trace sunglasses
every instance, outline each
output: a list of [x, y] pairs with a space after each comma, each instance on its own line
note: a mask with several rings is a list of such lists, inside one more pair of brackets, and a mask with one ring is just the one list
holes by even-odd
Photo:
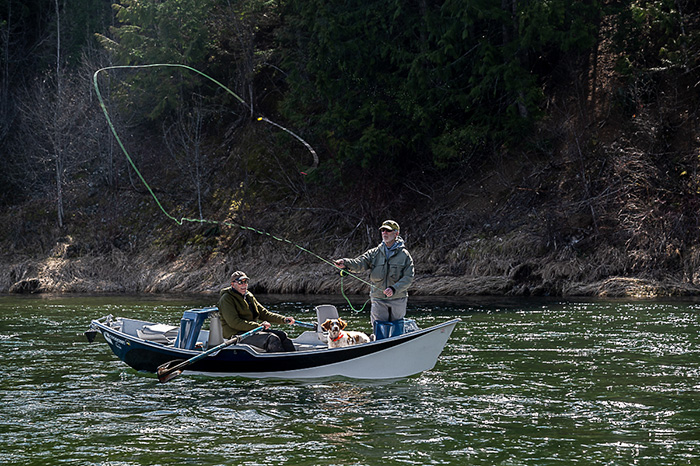
[[249, 283], [249, 279], [238, 279], [234, 281], [239, 284], [247, 284]]

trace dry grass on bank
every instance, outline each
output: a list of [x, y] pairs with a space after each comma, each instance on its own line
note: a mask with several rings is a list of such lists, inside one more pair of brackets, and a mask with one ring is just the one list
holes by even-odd
[[[270, 253], [257, 256], [203, 254], [195, 248], [186, 248], [176, 257], [154, 249], [130, 256], [116, 250], [107, 256], [53, 257], [42, 260], [26, 260], [0, 268], [0, 292], [108, 293], [202, 293], [215, 295], [227, 284], [229, 275], [236, 269], [245, 270], [253, 280], [252, 291], [256, 293], [299, 294], [340, 294], [340, 276], [331, 266], [310, 257], [290, 254], [286, 257]], [[487, 240], [479, 241], [475, 249], [446, 251], [447, 260], [428, 262], [431, 253], [417, 248], [415, 252], [417, 275], [410, 294], [418, 296], [564, 296], [653, 298], [671, 296], [690, 296], [700, 294], [700, 288], [689, 282], [668, 277], [658, 280], [609, 275], [609, 271], [624, 267], [624, 254], [617, 257], [612, 249], [600, 249], [597, 259], [581, 260], [571, 249], [537, 257], [528, 254], [527, 235], [518, 235], [513, 245], [501, 239], [490, 245], [486, 245]], [[351, 296], [367, 294], [367, 285], [351, 277], [343, 279], [343, 291]], [[613, 264], [611, 258], [619, 262]]]

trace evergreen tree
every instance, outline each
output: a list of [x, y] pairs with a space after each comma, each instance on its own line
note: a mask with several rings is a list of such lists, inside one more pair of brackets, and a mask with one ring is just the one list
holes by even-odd
[[283, 106], [284, 113], [301, 125], [306, 117], [319, 136], [329, 141], [329, 148], [339, 167], [358, 166], [368, 170], [381, 170], [383, 166], [422, 166], [428, 157], [435, 165], [444, 167], [453, 162], [463, 162], [493, 146], [521, 142], [541, 113], [542, 78], [536, 71], [538, 62], [556, 60], [559, 54], [584, 52], [595, 44], [600, 6], [595, 2], [543, 1], [449, 0], [442, 2], [423, 0], [418, 2], [289, 0], [285, 14], [286, 29], [279, 35], [285, 56], [284, 65], [290, 69], [290, 89]]

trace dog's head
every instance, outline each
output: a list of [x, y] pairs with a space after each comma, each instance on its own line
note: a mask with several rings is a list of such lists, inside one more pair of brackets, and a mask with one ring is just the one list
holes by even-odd
[[336, 335], [348, 325], [344, 320], [340, 319], [327, 319], [321, 326], [322, 329], [329, 332], [332, 335]]

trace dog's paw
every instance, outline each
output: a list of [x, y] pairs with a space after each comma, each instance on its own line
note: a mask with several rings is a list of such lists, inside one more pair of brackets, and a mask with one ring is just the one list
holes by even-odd
[[371, 342], [372, 342], [376, 340], [376, 336], [375, 334], [371, 334], [369, 338]]

